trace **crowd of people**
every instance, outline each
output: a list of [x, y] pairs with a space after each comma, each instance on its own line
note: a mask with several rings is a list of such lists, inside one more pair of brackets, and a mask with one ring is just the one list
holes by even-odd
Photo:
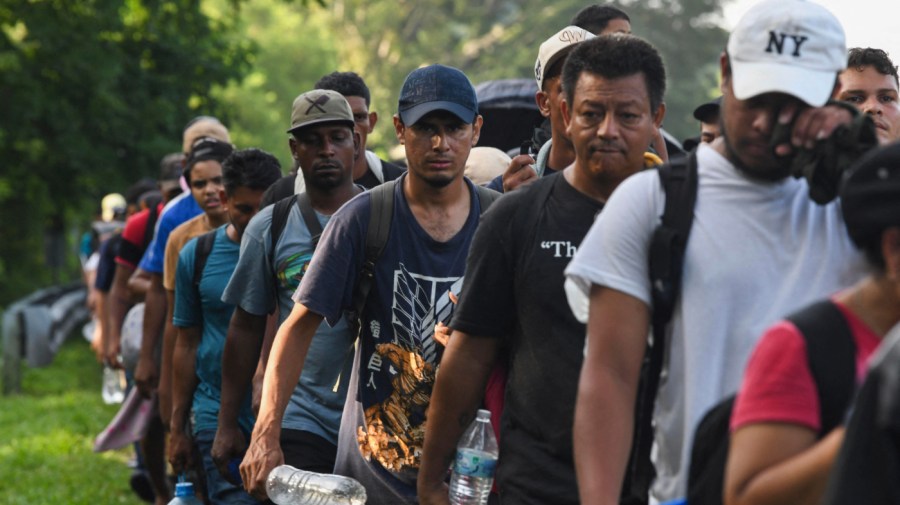
[[[483, 124], [474, 87], [462, 71], [439, 63], [415, 69], [406, 76], [392, 124], [405, 159], [389, 163], [365, 148], [368, 135], [379, 122], [364, 80], [353, 71], [328, 74], [292, 102], [287, 141], [294, 163], [286, 177], [274, 155], [255, 148], [236, 149], [220, 120], [202, 115], [185, 126], [181, 152], [164, 156], [158, 183], [130, 191], [127, 221], [100, 247], [96, 288], [104, 294], [98, 355], [110, 366], [125, 367], [139, 395], [154, 399], [157, 409], [139, 445], [145, 499], [163, 505], [172, 497], [166, 469], [191, 475], [208, 504], [257, 503], [266, 499], [266, 477], [278, 465], [353, 477], [365, 487], [369, 504], [449, 504], [447, 481], [457, 442], [479, 408], [488, 407], [501, 445], [493, 503], [533, 504], [673, 502], [743, 504], [843, 503], [858, 481], [860, 449], [885, 451], [885, 443], [850, 444], [870, 431], [889, 430], [876, 394], [855, 410], [853, 392], [865, 381], [873, 355], [881, 370], [900, 367], [884, 341], [900, 331], [900, 83], [896, 67], [881, 49], [847, 48], [841, 23], [823, 7], [804, 0], [766, 0], [751, 8], [732, 31], [719, 61], [721, 94], [693, 112], [701, 127], [682, 153], [668, 149], [662, 130], [667, 80], [665, 64], [654, 46], [633, 33], [627, 13], [609, 5], [590, 5], [535, 50], [536, 102], [544, 120], [514, 157], [477, 150]], [[698, 429], [721, 404], [725, 411], [718, 457], [694, 461], [691, 449], [715, 436]], [[137, 356], [123, 361], [125, 317], [139, 302], [143, 314]], [[867, 472], [867, 490], [887, 486], [888, 473]], [[872, 388], [897, 389], [888, 370]], [[694, 478], [704, 464], [713, 478]]]

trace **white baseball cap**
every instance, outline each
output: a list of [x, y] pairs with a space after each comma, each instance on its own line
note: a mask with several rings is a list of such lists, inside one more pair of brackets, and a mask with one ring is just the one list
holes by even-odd
[[730, 35], [727, 46], [731, 67], [733, 92], [737, 99], [744, 100], [763, 93], [780, 92], [792, 95], [812, 106], [823, 106], [831, 95], [838, 73], [846, 67], [847, 51], [844, 31], [837, 18], [821, 5], [803, 0], [765, 0], [755, 5], [742, 17]]
[[585, 40], [596, 37], [590, 32], [577, 26], [567, 26], [542, 43], [539, 49], [539, 53], [535, 65], [535, 76], [539, 89], [542, 89], [543, 79], [548, 69], [557, 61], [573, 49], [574, 45]]

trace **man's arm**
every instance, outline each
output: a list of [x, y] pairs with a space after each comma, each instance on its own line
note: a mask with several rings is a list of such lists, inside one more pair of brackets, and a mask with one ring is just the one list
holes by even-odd
[[150, 274], [146, 271], [140, 268], [136, 268], [127, 280], [127, 287], [131, 297], [134, 299], [143, 299], [150, 288]]
[[[618, 505], [633, 435], [634, 409], [642, 359], [646, 348], [649, 326], [649, 310], [645, 302], [616, 290], [594, 285], [591, 290], [589, 316], [587, 328], [587, 351], [581, 373], [576, 405], [573, 443], [580, 498], [583, 504]], [[598, 428], [598, 420], [603, 420], [602, 428]]]
[[199, 326], [183, 327], [176, 328], [176, 340], [173, 356], [173, 365], [171, 415], [169, 420], [170, 434], [168, 447], [169, 461], [176, 473], [187, 470], [191, 465], [192, 444], [188, 424], [188, 420], [193, 398], [198, 382], [196, 374], [196, 355], [198, 346], [202, 336], [202, 328]]
[[278, 330], [274, 340], [265, 375], [260, 410], [252, 435], [250, 444], [240, 467], [241, 475], [246, 490], [258, 499], [266, 498], [265, 481], [272, 469], [283, 463], [283, 454], [280, 447], [281, 422], [287, 404], [301, 374], [306, 355], [313, 337], [323, 317], [309, 310], [302, 303], [296, 303], [291, 313]]
[[175, 292], [172, 290], [166, 290], [166, 309], [163, 332], [163, 337], [158, 387], [159, 408], [164, 424], [168, 424], [172, 411], [172, 363], [177, 332], [172, 320], [175, 302]]
[[247, 393], [259, 359], [267, 317], [254, 315], [236, 306], [229, 326], [223, 353], [221, 399], [217, 430], [211, 452], [214, 461], [222, 476], [229, 476], [228, 464], [231, 459], [241, 457], [248, 446], [246, 440], [239, 427], [237, 420], [242, 400]]
[[131, 302], [128, 290], [128, 280], [134, 269], [117, 262], [113, 281], [107, 301], [109, 322], [108, 326], [109, 330], [105, 343], [104, 355], [106, 363], [113, 367], [121, 368], [118, 358], [121, 352], [121, 329]]
[[785, 423], [770, 422], [749, 424], [736, 430], [731, 436], [724, 490], [724, 505], [814, 505], [820, 503], [823, 497], [831, 468], [844, 438], [844, 428], [837, 428], [817, 444], [815, 432], [807, 427]]
[[162, 278], [160, 274], [151, 274], [150, 285], [145, 298], [145, 311], [143, 323], [143, 333], [139, 358], [134, 375], [135, 383], [142, 397], [148, 398], [157, 390], [159, 378], [159, 370], [154, 356], [164, 325], [164, 320], [166, 316], [166, 294], [162, 284]]
[[454, 331], [443, 356], [433, 391], [428, 412], [421, 464], [417, 484], [418, 494], [422, 504], [449, 504], [448, 491], [444, 479], [455, 454], [455, 450], [459, 439], [474, 417], [482, 399], [485, 386], [496, 359], [500, 341], [494, 338], [474, 337], [458, 331]]

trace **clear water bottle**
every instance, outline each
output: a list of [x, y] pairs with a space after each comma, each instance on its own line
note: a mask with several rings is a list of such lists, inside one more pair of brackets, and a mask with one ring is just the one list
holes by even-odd
[[487, 504], [499, 455], [497, 443], [490, 422], [490, 414], [488, 410], [480, 409], [477, 414], [476, 419], [472, 422], [463, 435], [457, 447], [457, 452], [449, 488], [450, 503], [454, 505], [482, 505]]
[[105, 365], [103, 369], [102, 392], [102, 397], [105, 404], [115, 404], [123, 402], [125, 395], [125, 380], [124, 371], [115, 369]]
[[192, 482], [180, 482], [176, 484], [175, 493], [173, 499], [167, 503], [169, 505], [202, 505], [202, 501], [196, 497]]
[[322, 474], [298, 469], [288, 465], [282, 465], [273, 469], [267, 477], [266, 490], [269, 499], [277, 505], [364, 505], [366, 501], [366, 490], [358, 481], [349, 477], [330, 474]]

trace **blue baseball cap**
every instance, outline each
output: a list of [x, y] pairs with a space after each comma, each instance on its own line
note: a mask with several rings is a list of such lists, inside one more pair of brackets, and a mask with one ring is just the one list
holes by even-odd
[[444, 110], [453, 114], [466, 123], [473, 124], [478, 112], [478, 104], [474, 88], [468, 78], [458, 69], [437, 64], [413, 70], [406, 78], [400, 93], [398, 112], [401, 120], [405, 125], [413, 125], [425, 115], [436, 110]]

